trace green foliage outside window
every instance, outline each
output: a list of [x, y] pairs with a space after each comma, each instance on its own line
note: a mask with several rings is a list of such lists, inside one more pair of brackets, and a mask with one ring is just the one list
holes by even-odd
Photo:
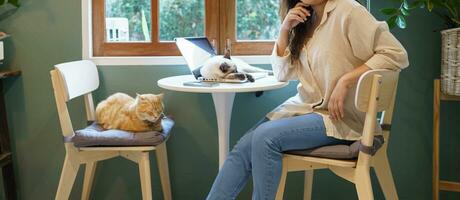
[[144, 30], [142, 25], [143, 21], [142, 13], [144, 13], [145, 19], [147, 26], [143, 27], [151, 27], [151, 7], [150, 0], [106, 0], [106, 17], [116, 17], [127, 18], [129, 22], [129, 27], [130, 41], [148, 41], [148, 37], [144, 34], [145, 32], [150, 33], [148, 30]]
[[279, 0], [237, 0], [237, 38], [243, 40], [273, 40], [277, 36], [279, 28], [280, 20], [278, 16], [279, 4]]
[[205, 18], [205, 13], [204, 0], [160, 0], [160, 40], [165, 41], [170, 41], [177, 37], [191, 37], [204, 36]]
[[[205, 9], [204, 0], [159, 0], [160, 18], [159, 20], [160, 32], [159, 36], [161, 41], [170, 41], [177, 37], [203, 36], [205, 31]], [[270, 40], [275, 38], [278, 32], [279, 22], [278, 14], [279, 0], [237, 0], [237, 38], [243, 40]], [[151, 33], [145, 28], [150, 29], [151, 25], [151, 21], [150, 0], [106, 0], [106, 17], [120, 17], [127, 18], [129, 22], [130, 41], [146, 41], [145, 32]], [[144, 12], [148, 26], [142, 26], [142, 12]]]

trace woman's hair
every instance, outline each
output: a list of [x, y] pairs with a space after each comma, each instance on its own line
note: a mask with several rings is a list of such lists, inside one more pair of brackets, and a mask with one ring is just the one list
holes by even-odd
[[[307, 36], [308, 31], [312, 26], [315, 19], [314, 10], [309, 7], [307, 9], [309, 10], [312, 17], [308, 17], [307, 21], [303, 23], [298, 24], [297, 26], [290, 30], [288, 37], [289, 44], [288, 47], [290, 51], [291, 55], [290, 60], [291, 58], [291, 65], [299, 61], [300, 54], [305, 44], [308, 34]], [[280, 0], [280, 7], [279, 14], [282, 23], [287, 15], [290, 9], [295, 7], [300, 0]]]

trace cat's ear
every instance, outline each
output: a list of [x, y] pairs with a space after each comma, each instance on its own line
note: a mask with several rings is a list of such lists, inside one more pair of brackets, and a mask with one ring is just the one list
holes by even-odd
[[225, 53], [224, 58], [231, 59], [231, 53], [230, 49], [226, 48], [228, 49], [225, 49]]
[[146, 99], [140, 94], [136, 93], [136, 99], [142, 100]]
[[158, 94], [157, 97], [161, 100], [163, 100], [164, 94], [162, 93]]

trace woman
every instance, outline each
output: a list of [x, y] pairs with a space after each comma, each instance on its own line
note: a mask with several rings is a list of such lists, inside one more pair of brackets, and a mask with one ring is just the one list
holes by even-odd
[[[207, 198], [211, 200], [235, 199], [252, 173], [254, 188], [253, 199], [271, 200], [275, 198], [282, 167], [282, 155], [283, 151], [314, 148], [327, 145], [344, 144], [360, 139], [364, 121], [364, 113], [357, 111], [353, 105], [356, 82], [363, 73], [372, 69], [386, 69], [399, 70], [408, 66], [407, 52], [389, 31], [386, 23], [379, 22], [362, 6], [353, 0], [281, 0], [280, 14], [283, 21], [272, 55], [272, 67], [276, 78], [281, 81], [299, 80], [298, 93], [271, 112], [259, 123], [245, 134], [230, 153], [215, 181]], [[378, 125], [377, 132], [381, 132]]]

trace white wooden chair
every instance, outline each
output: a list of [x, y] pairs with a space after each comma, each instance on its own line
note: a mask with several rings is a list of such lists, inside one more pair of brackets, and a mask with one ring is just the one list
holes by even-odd
[[373, 200], [373, 194], [370, 176], [370, 167], [374, 167], [377, 177], [386, 199], [393, 200], [397, 200], [398, 198], [387, 155], [387, 149], [389, 138], [389, 128], [391, 123], [399, 73], [388, 70], [372, 70], [365, 73], [360, 77], [357, 88], [355, 101], [355, 105], [358, 110], [366, 113], [365, 122], [361, 142], [362, 146], [373, 147], [374, 132], [376, 123], [377, 113], [383, 110], [383, 114], [380, 123], [383, 128], [383, 134], [385, 141], [383, 145], [374, 156], [368, 154], [360, 151], [356, 160], [346, 160], [322, 158], [309, 156], [302, 156], [287, 154], [283, 154], [283, 161], [282, 174], [276, 197], [277, 200], [282, 200], [285, 187], [285, 182], [287, 177], [287, 173], [293, 171], [305, 171], [304, 190], [304, 200], [311, 199], [313, 180], [313, 171], [316, 169], [329, 169], [337, 175], [355, 184], [356, 189], [360, 200]]
[[[55, 199], [60, 200], [68, 199], [76, 177], [80, 165], [85, 164], [85, 168], [83, 188], [81, 199], [89, 199], [91, 189], [97, 162], [119, 156], [121, 156], [138, 164], [141, 182], [142, 198], [146, 200], [152, 199], [149, 152], [156, 149], [156, 153], [161, 183], [165, 200], [172, 200], [171, 194], [167, 155], [165, 141], [157, 146], [92, 147], [80, 148], [75, 147], [73, 143], [65, 143], [66, 154], [58, 187]], [[56, 65], [54, 70], [50, 71], [62, 133], [64, 137], [72, 136], [74, 132], [67, 107], [67, 102], [77, 97], [84, 96], [87, 120], [90, 121], [95, 121], [95, 114], [94, 105], [91, 92], [95, 91], [99, 86], [99, 79], [96, 65], [89, 61], [77, 61]]]

